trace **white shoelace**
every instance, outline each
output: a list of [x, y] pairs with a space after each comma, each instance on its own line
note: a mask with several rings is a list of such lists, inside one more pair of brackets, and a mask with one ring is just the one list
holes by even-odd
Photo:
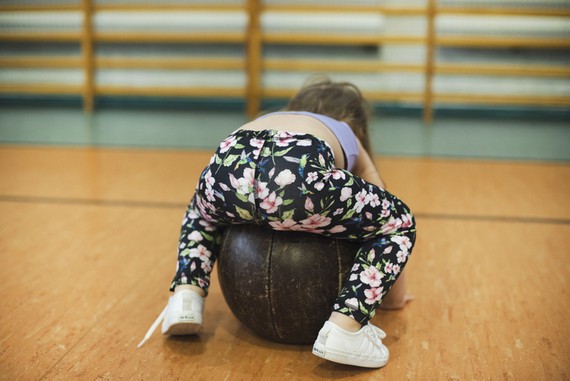
[[153, 323], [149, 329], [140, 343], [138, 344], [137, 349], [139, 348], [151, 337], [158, 326], [162, 321], [164, 318], [168, 306], [167, 305]]
[[[371, 339], [374, 346], [379, 348], [383, 345], [382, 343], [382, 339], [383, 339], [387, 336], [385, 332], [381, 329], [369, 323], [367, 325], [368, 329], [365, 330], [365, 334]], [[377, 342], [379, 341], [380, 343]]]

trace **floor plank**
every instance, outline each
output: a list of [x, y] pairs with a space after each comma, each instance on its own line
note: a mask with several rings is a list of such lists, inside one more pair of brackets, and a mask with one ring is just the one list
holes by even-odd
[[[163, 338], [158, 332], [139, 350], [135, 347], [165, 303], [174, 266], [177, 235], [189, 184], [194, 183], [209, 154], [178, 151], [149, 151], [0, 147], [0, 276], [5, 290], [0, 307], [0, 380], [27, 379], [185, 379], [188, 375], [215, 380], [284, 379], [299, 380], [348, 378], [356, 380], [498, 379], [511, 380], [565, 380], [570, 378], [570, 337], [568, 285], [570, 277], [570, 215], [568, 203], [568, 166], [563, 164], [478, 162], [472, 161], [380, 158], [380, 166], [390, 186], [413, 206], [418, 214], [419, 239], [409, 266], [409, 288], [416, 298], [402, 311], [382, 312], [373, 320], [389, 334], [385, 341], [391, 352], [390, 364], [382, 370], [365, 370], [329, 363], [310, 355], [310, 347], [275, 344], [258, 338], [238, 323], [224, 302], [216, 276], [206, 304], [206, 328], [199, 338]], [[109, 200], [117, 203], [94, 203], [87, 200]]]

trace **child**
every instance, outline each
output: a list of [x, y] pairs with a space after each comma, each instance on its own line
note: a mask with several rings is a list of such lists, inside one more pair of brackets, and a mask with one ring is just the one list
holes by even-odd
[[[387, 363], [389, 354], [381, 340], [386, 334], [368, 322], [375, 315], [375, 310], [401, 273], [408, 259], [415, 240], [415, 223], [409, 208], [399, 199], [382, 189], [383, 183], [370, 156], [365, 101], [356, 87], [348, 83], [335, 83], [326, 79], [305, 86], [293, 97], [285, 111], [268, 114], [242, 126], [222, 142], [201, 176], [183, 221], [179, 247], [177, 271], [170, 288], [174, 293], [163, 312], [145, 338], [144, 343], [163, 317], [162, 332], [168, 335], [195, 334], [201, 330], [204, 305], [223, 227], [230, 224], [251, 223], [270, 227], [276, 230], [294, 230], [359, 241], [361, 245], [350, 273], [334, 305], [329, 319], [320, 331], [313, 348], [313, 354], [331, 361], [364, 367], [382, 367]], [[403, 282], [399, 281], [391, 295], [388, 308], [400, 308], [406, 302]]]

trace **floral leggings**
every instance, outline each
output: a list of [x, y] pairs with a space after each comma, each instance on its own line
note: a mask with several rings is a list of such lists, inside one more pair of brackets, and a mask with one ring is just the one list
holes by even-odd
[[191, 284], [208, 290], [211, 270], [217, 255], [223, 226], [231, 224], [251, 223], [270, 227], [275, 230], [294, 230], [359, 241], [361, 245], [352, 268], [332, 309], [351, 317], [363, 324], [373, 317], [377, 306], [394, 283], [407, 262], [415, 240], [415, 222], [409, 208], [395, 196], [345, 170], [336, 168], [331, 148], [323, 141], [311, 135], [271, 130], [258, 131], [238, 130], [223, 141], [200, 177], [196, 191], [183, 220], [179, 247], [177, 271], [170, 289], [181, 284]]

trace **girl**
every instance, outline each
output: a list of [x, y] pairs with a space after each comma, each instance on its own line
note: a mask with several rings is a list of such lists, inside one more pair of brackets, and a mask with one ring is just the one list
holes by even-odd
[[[195, 334], [201, 330], [204, 303], [223, 227], [229, 224], [251, 223], [270, 227], [276, 230], [294, 230], [359, 241], [361, 245], [350, 273], [334, 305], [329, 319], [320, 331], [313, 347], [313, 354], [331, 361], [364, 367], [382, 367], [388, 362], [388, 349], [381, 343], [386, 333], [369, 323], [377, 307], [400, 275], [409, 258], [415, 239], [415, 222], [409, 208], [400, 200], [383, 189], [383, 183], [370, 156], [366, 103], [358, 89], [350, 83], [335, 83], [327, 79], [306, 85], [293, 97], [285, 111], [268, 114], [242, 126], [223, 141], [202, 173], [193, 198], [184, 217], [180, 240], [177, 271], [170, 288], [174, 292], [163, 312], [139, 346], [149, 337], [163, 318], [162, 333], [168, 335]], [[390, 295], [387, 308], [400, 308], [405, 302], [404, 286], [401, 279]]]

